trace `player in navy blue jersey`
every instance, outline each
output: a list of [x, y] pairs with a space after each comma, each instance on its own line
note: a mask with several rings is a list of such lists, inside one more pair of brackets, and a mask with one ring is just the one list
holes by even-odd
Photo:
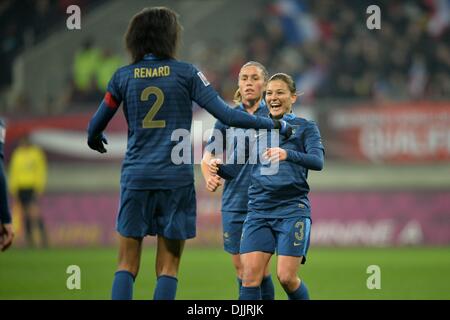
[[[251, 183], [248, 193], [249, 198], [247, 218], [244, 223], [240, 251], [243, 268], [243, 284], [240, 294], [240, 299], [247, 300], [254, 300], [261, 299], [260, 284], [264, 274], [264, 269], [271, 256], [276, 251], [278, 255], [277, 268], [277, 276], [289, 299], [298, 300], [310, 298], [305, 282], [300, 280], [297, 274], [300, 264], [305, 263], [309, 244], [311, 224], [311, 210], [308, 194], [310, 189], [307, 182], [308, 170], [322, 170], [324, 159], [324, 150], [316, 123], [295, 116], [292, 112], [292, 105], [297, 99], [295, 84], [291, 77], [285, 74], [275, 74], [269, 80], [266, 92], [266, 101], [272, 118], [283, 119], [293, 127], [294, 133], [288, 138], [280, 136], [279, 141], [279, 147], [270, 147], [260, 151], [259, 142], [255, 143], [260, 159], [252, 168]], [[262, 169], [274, 162], [278, 163], [278, 170], [272, 174], [262, 174]], [[214, 166], [220, 176], [228, 172], [228, 177], [232, 178], [236, 171], [228, 171], [226, 165]], [[228, 168], [234, 168], [231, 164]]]
[[12, 225], [12, 221], [8, 204], [7, 189], [7, 184], [5, 174], [3, 160], [4, 162], [4, 155], [3, 151], [5, 138], [5, 125], [2, 119], [0, 119], [0, 250], [4, 251], [9, 248], [12, 243], [14, 236]]
[[121, 196], [116, 228], [119, 234], [119, 261], [112, 288], [112, 299], [131, 299], [134, 281], [139, 269], [143, 236], [157, 234], [156, 272], [157, 278], [154, 299], [175, 299], [178, 271], [185, 240], [196, 236], [196, 200], [193, 179], [193, 163], [179, 162], [174, 148], [179, 142], [177, 132], [190, 132], [192, 117], [192, 100], [228, 125], [272, 129], [280, 129], [281, 134], [289, 134], [290, 127], [283, 121], [253, 116], [228, 107], [218, 95], [201, 72], [191, 64], [175, 60], [175, 55], [181, 28], [176, 12], [164, 7], [145, 8], [132, 18], [125, 36], [126, 46], [132, 57], [132, 63], [117, 70], [110, 81], [104, 98], [88, 126], [88, 147], [102, 153], [107, 152], [104, 145], [107, 141], [103, 131], [122, 103], [128, 127], [128, 145], [121, 173]]
[[[250, 185], [250, 174], [252, 165], [246, 162], [235, 179], [225, 181], [222, 197], [222, 222], [224, 250], [232, 255], [232, 262], [235, 268], [237, 276], [239, 288], [239, 293], [242, 282], [242, 267], [239, 252], [242, 227], [247, 214], [248, 193], [248, 189]], [[234, 101], [238, 106], [235, 108], [252, 114], [264, 116], [268, 117], [269, 112], [264, 100], [264, 93], [268, 77], [267, 69], [261, 64], [254, 61], [250, 61], [243, 65], [239, 72], [238, 85]], [[226, 148], [224, 143], [222, 150], [214, 150], [212, 142], [214, 141], [214, 135], [212, 135], [206, 146], [202, 162], [202, 171], [208, 191], [214, 192], [222, 183], [221, 178], [216, 174], [209, 174], [209, 163], [222, 156]], [[241, 134], [245, 137], [245, 132], [241, 129], [234, 130], [217, 119], [214, 129], [219, 131], [224, 141], [232, 140], [234, 152], [226, 155], [230, 160], [235, 162], [239, 152], [237, 142], [240, 140], [233, 137]], [[265, 300], [274, 300], [274, 288], [270, 272], [270, 266], [268, 263], [261, 285], [262, 298]], [[227, 135], [230, 130], [233, 130], [233, 134]]]

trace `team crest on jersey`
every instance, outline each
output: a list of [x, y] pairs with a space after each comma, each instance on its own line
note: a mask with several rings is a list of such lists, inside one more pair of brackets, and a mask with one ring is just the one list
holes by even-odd
[[211, 84], [209, 82], [206, 78], [203, 73], [199, 71], [197, 74], [205, 86], [205, 87]]

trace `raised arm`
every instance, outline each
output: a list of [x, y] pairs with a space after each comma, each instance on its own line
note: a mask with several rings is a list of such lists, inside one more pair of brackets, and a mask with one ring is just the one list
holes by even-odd
[[202, 107], [215, 117], [227, 125], [240, 128], [269, 129], [279, 129], [281, 134], [289, 137], [292, 133], [292, 128], [283, 120], [279, 120], [263, 117], [258, 117], [242, 111], [231, 108], [224, 102], [219, 95], [202, 105]]
[[292, 129], [285, 121], [272, 119], [264, 117], [258, 117], [242, 111], [236, 110], [228, 106], [212, 87], [203, 74], [193, 66], [192, 68], [191, 81], [190, 86], [191, 98], [200, 106], [206, 110], [216, 118], [220, 120], [223, 124], [234, 127], [243, 128], [265, 129], [269, 130], [274, 129], [279, 129], [281, 134], [289, 137], [292, 133]]

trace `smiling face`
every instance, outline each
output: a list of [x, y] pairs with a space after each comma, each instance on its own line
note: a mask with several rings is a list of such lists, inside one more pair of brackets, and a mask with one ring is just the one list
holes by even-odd
[[296, 94], [291, 92], [287, 83], [280, 79], [270, 80], [267, 86], [266, 95], [266, 102], [270, 113], [273, 118], [281, 118], [285, 114], [291, 112], [292, 106], [295, 102], [297, 97]]
[[262, 70], [258, 67], [253, 65], [249, 65], [241, 69], [239, 76], [239, 80], [238, 84], [240, 93], [242, 98], [242, 103], [247, 105], [252, 104], [251, 102], [259, 101], [262, 97], [263, 93], [265, 89], [265, 83], [264, 74]]

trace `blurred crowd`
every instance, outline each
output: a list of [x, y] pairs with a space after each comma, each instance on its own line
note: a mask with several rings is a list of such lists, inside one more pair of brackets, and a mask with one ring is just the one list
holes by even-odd
[[376, 1], [381, 10], [381, 30], [369, 30], [366, 25], [366, 21], [369, 16], [365, 11], [374, 1], [293, 0], [268, 1], [254, 20], [250, 21], [240, 42], [232, 49], [228, 59], [218, 58], [222, 51], [219, 45], [198, 45], [194, 53], [198, 61], [214, 61], [215, 65], [204, 65], [208, 75], [227, 98], [231, 98], [236, 87], [236, 81], [240, 66], [247, 60], [256, 60], [266, 65], [270, 73], [283, 72], [291, 74], [295, 77], [298, 90], [305, 93], [304, 98], [310, 101], [319, 98], [406, 99], [445, 99], [450, 97], [450, 0]]
[[81, 104], [91, 102], [97, 102], [101, 100], [107, 88], [108, 83], [115, 71], [120, 67], [127, 63], [120, 55], [115, 54], [112, 50], [105, 48], [99, 48], [92, 39], [85, 39], [80, 49], [75, 53], [72, 68], [72, 81], [70, 85], [70, 89], [69, 98], [71, 102]]
[[67, 7], [71, 5], [77, 5], [81, 8], [99, 3], [103, 0], [19, 0], [0, 0], [0, 62], [0, 90], [11, 83], [12, 79], [12, 68], [13, 62], [17, 55], [27, 47], [39, 42], [43, 38], [54, 28], [55, 24], [65, 20], [67, 16], [66, 11]]
[[[302, 100], [308, 102], [324, 98], [399, 99], [448, 99], [450, 95], [450, 0], [413, 0], [409, 1], [387, 0], [375, 1], [381, 9], [381, 30], [369, 30], [366, 26], [367, 15], [366, 10], [374, 1], [366, 0], [353, 1], [311, 0], [261, 0], [255, 8], [257, 15], [248, 21], [238, 41], [227, 47], [220, 40], [207, 43], [201, 39], [185, 48], [188, 60], [199, 66], [224, 98], [231, 101], [237, 86], [237, 78], [241, 65], [250, 60], [256, 60], [265, 65], [270, 73], [283, 72], [291, 74], [296, 80], [298, 91], [303, 92]], [[57, 21], [66, 17], [65, 10], [69, 4], [86, 5], [87, 0], [2, 0], [0, 7], [0, 87], [11, 83], [12, 62], [19, 52], [27, 46], [27, 42], [34, 43], [50, 32]], [[126, 62], [109, 50], [100, 48], [87, 38], [84, 43], [74, 55], [73, 62], [70, 100], [74, 102], [97, 101], [115, 69]], [[88, 5], [99, 3], [104, 0], [93, 0]]]

